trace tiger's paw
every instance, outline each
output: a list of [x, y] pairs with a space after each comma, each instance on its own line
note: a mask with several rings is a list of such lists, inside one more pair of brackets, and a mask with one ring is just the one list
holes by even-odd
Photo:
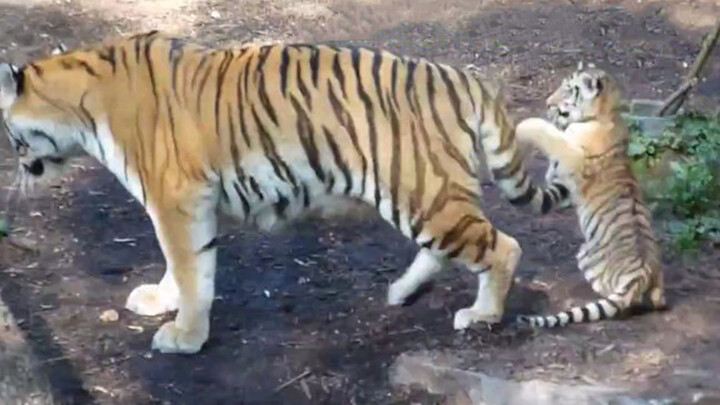
[[465, 308], [457, 311], [454, 317], [454, 330], [462, 330], [466, 329], [471, 325], [478, 322], [485, 322], [489, 324], [499, 323], [502, 317], [502, 314], [490, 314], [478, 311], [477, 309], [469, 308]]
[[160, 289], [158, 284], [146, 284], [136, 287], [130, 294], [126, 302], [125, 308], [139, 315], [146, 316], [154, 316], [169, 312], [177, 309], [177, 298], [175, 294], [163, 293]]
[[160, 351], [162, 353], [176, 353], [193, 354], [198, 352], [207, 340], [209, 335], [209, 326], [206, 321], [206, 326], [191, 331], [187, 331], [179, 329], [174, 321], [164, 323], [154, 335], [152, 343], [152, 349]]
[[387, 297], [387, 304], [390, 306], [398, 306], [404, 304], [406, 299], [415, 292], [415, 288], [411, 288], [405, 283], [403, 283], [399, 280], [392, 283], [389, 287]]

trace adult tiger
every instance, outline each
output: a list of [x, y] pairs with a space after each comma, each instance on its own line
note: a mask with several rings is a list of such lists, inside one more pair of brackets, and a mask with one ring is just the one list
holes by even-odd
[[406, 273], [389, 287], [388, 303], [399, 304], [442, 267], [446, 258], [462, 263], [479, 275], [479, 290], [475, 304], [455, 313], [454, 328], [461, 329], [477, 321], [497, 321], [502, 316], [505, 298], [522, 251], [514, 238], [494, 229], [478, 207], [481, 191], [477, 173], [486, 163], [500, 188], [514, 205], [529, 205], [539, 211], [549, 206], [552, 196], [531, 184], [514, 138], [514, 128], [503, 106], [482, 81], [467, 72], [421, 59], [400, 58], [387, 52], [320, 45], [246, 45], [233, 49], [209, 49], [152, 31], [37, 60], [19, 69], [8, 64], [0, 65], [0, 103], [11, 140], [19, 154], [22, 169], [36, 179], [83, 150], [101, 161], [148, 211], [168, 266], [160, 284], [142, 285], [131, 291], [125, 307], [139, 314], [152, 316], [178, 308], [176, 320], [163, 325], [153, 337], [153, 347], [163, 352], [198, 352], [209, 335], [209, 311], [213, 300], [218, 209], [265, 228], [322, 204], [342, 204], [338, 196], [359, 199], [375, 206], [382, 216], [421, 247]]
[[643, 199], [642, 191], [632, 172], [626, 149], [630, 133], [620, 117], [621, 97], [619, 88], [614, 79], [604, 71], [591, 66], [584, 70], [580, 64], [579, 69], [563, 80], [561, 85], [547, 100], [550, 116], [554, 124], [539, 118], [529, 118], [518, 124], [516, 131], [519, 143], [529, 142], [539, 148], [552, 160], [545, 180], [567, 190], [564, 194], [575, 206], [585, 240], [577, 255], [578, 265], [594, 291], [601, 295], [603, 299], [550, 316], [520, 316], [518, 320], [540, 327], [564, 326], [569, 323], [591, 321], [614, 317], [635, 305], [648, 303], [655, 308], [665, 307], [662, 269], [658, 247], [651, 225], [651, 215]]

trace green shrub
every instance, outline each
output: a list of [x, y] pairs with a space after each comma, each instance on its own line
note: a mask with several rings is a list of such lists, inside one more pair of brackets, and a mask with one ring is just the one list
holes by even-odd
[[[696, 249], [701, 242], [708, 240], [720, 242], [720, 119], [696, 113], [690, 113], [679, 117], [660, 138], [648, 138], [641, 135], [635, 127], [631, 127], [631, 139], [627, 154], [633, 159], [636, 174], [645, 186], [656, 185], [651, 188], [645, 188], [650, 204], [658, 214], [667, 214], [666, 229], [671, 236], [675, 246], [682, 250]], [[664, 160], [668, 170], [650, 172], [646, 169]], [[670, 155], [671, 159], [662, 159]]]

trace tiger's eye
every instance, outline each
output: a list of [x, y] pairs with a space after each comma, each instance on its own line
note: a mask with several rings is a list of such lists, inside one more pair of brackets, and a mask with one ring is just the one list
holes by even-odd
[[28, 151], [26, 146], [22, 145], [19, 145], [17, 148], [17, 153], [22, 157], [26, 156]]

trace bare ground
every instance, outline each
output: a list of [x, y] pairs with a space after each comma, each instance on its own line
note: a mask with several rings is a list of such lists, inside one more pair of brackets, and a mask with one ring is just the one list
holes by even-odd
[[[38, 370], [47, 374], [56, 396], [67, 404], [231, 404], [375, 404], [446, 403], [444, 399], [388, 386], [387, 367], [398, 354], [410, 350], [446, 350], [462, 354], [466, 365], [497, 376], [626, 385], [642, 393], [688, 397], [697, 390], [716, 390], [720, 382], [720, 326], [717, 322], [720, 250], [709, 246], [692, 259], [666, 255], [670, 310], [619, 321], [577, 326], [559, 331], [530, 332], [507, 325], [491, 331], [480, 328], [461, 334], [452, 330], [452, 312], [470, 303], [476, 287], [472, 275], [450, 270], [410, 307], [388, 308], [383, 304], [388, 282], [399, 276], [412, 257], [415, 248], [375, 217], [341, 223], [303, 223], [281, 234], [267, 235], [227, 228], [219, 259], [218, 299], [214, 307], [211, 339], [201, 353], [192, 357], [153, 354], [148, 349], [153, 332], [169, 317], [141, 318], [121, 309], [127, 294], [138, 284], [159, 280], [164, 264], [149, 222], [140, 208], [106, 171], [89, 162], [79, 162], [71, 179], [42, 196], [12, 206], [11, 215], [16, 232], [39, 250], [35, 254], [0, 244], [0, 290], [41, 361]], [[671, 92], [698, 49], [699, 39], [720, 12], [718, 1], [577, 1], [457, 0], [322, 1], [318, 0], [230, 1], [59, 1], [29, 0], [0, 2], [0, 55], [17, 62], [45, 53], [57, 39], [71, 45], [96, 41], [106, 35], [160, 27], [210, 43], [284, 40], [323, 41], [372, 46], [462, 66], [471, 64], [503, 79], [517, 117], [540, 112], [542, 100], [559, 78], [580, 59], [599, 61], [622, 80], [630, 97], [661, 97]], [[484, 208], [496, 225], [521, 240], [525, 253], [509, 303], [509, 315], [555, 309], [593, 297], [575, 267], [574, 254], [580, 242], [575, 217], [567, 211], [538, 220], [510, 207], [489, 187]], [[720, 57], [716, 53], [693, 102], [700, 107], [716, 109], [720, 87]], [[5, 143], [0, 143], [0, 184], [9, 186], [15, 166]], [[118, 322], [101, 322], [100, 313], [113, 308], [121, 314]], [[296, 376], [304, 377], [274, 392]], [[539, 174], [543, 163], [537, 160], [534, 170]]]

